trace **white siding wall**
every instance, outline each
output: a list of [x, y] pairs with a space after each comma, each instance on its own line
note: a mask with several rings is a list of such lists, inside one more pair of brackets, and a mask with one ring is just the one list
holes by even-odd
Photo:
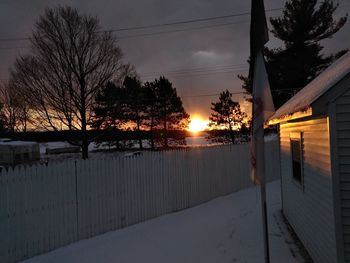
[[343, 233], [344, 248], [345, 262], [350, 262], [350, 89], [336, 101], [336, 136], [338, 168], [340, 184], [341, 212], [342, 216], [341, 221], [342, 221]]
[[[337, 255], [335, 243], [333, 199], [330, 160], [330, 145], [327, 118], [313, 120], [295, 123], [282, 124], [280, 128], [281, 152], [281, 168], [283, 207], [284, 212], [288, 220], [314, 260], [319, 263], [326, 262], [337, 262]], [[302, 189], [292, 177], [290, 147], [290, 133], [303, 132], [304, 176], [304, 186]]]
[[[171, 212], [191, 207], [210, 200], [221, 195], [225, 195], [244, 188], [252, 186], [249, 170], [248, 145], [235, 145], [231, 146], [200, 148], [160, 152], [149, 152], [141, 156], [130, 158], [116, 158], [81, 161], [68, 161], [24, 168], [20, 167], [0, 174], [0, 263], [15, 262], [42, 253], [84, 238], [88, 238], [102, 233], [130, 225]], [[279, 178], [279, 154], [277, 141], [269, 141], [266, 148], [267, 172], [269, 180]]]

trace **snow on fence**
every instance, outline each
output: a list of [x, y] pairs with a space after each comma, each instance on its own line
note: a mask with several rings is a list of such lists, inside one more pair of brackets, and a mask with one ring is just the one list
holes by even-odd
[[[72, 161], [27, 167], [19, 167], [0, 174], [0, 262], [16, 262], [54, 249], [76, 241], [130, 225], [155, 217], [197, 205], [219, 196], [224, 195], [252, 186], [249, 173], [248, 145], [234, 145], [229, 146], [185, 149], [161, 152], [147, 152], [140, 156], [125, 158], [96, 159]], [[277, 141], [267, 142], [266, 155], [269, 180], [279, 178], [279, 153]]]

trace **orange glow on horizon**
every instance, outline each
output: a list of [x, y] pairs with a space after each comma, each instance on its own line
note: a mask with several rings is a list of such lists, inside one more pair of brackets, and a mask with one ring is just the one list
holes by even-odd
[[208, 128], [209, 130], [209, 120], [205, 120], [200, 117], [196, 116], [196, 117], [191, 118], [188, 129], [187, 130], [193, 133], [195, 133], [207, 130]]

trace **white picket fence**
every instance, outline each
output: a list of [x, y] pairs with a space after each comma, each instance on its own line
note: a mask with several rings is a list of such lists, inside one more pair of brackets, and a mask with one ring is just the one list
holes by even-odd
[[[76, 241], [130, 225], [171, 212], [194, 206], [220, 196], [252, 186], [249, 174], [248, 145], [229, 146], [185, 149], [161, 152], [147, 152], [140, 156], [125, 158], [93, 159], [85, 161], [69, 161], [29, 167], [21, 167], [0, 173], [0, 261], [5, 263], [19, 261], [54, 249]], [[266, 153], [268, 176], [269, 180], [279, 178], [279, 154], [277, 141], [267, 142]]]

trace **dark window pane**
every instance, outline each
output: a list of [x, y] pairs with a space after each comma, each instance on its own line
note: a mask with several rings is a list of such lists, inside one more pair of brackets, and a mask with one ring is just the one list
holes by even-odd
[[299, 182], [301, 183], [302, 181], [302, 175], [301, 171], [302, 167], [301, 150], [301, 144], [299, 139], [292, 139], [291, 142], [292, 161], [293, 178]]
[[301, 183], [301, 166], [300, 162], [294, 161], [293, 162], [293, 175], [294, 179], [295, 179], [299, 182]]

